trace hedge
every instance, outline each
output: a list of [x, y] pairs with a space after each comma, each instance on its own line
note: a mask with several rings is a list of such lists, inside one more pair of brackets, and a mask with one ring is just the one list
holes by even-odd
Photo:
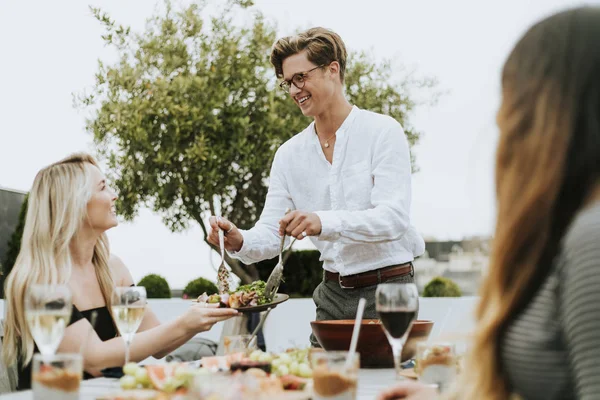
[[196, 298], [205, 292], [209, 295], [214, 294], [218, 292], [218, 288], [214, 283], [207, 279], [200, 277], [189, 282], [186, 286], [183, 292], [184, 297], [189, 298]]
[[423, 297], [458, 297], [462, 296], [462, 292], [456, 283], [450, 279], [442, 277], [434, 277], [425, 287], [423, 293]]
[[149, 298], [171, 298], [171, 291], [168, 283], [165, 278], [159, 275], [155, 274], [149, 274], [144, 277], [139, 281], [138, 286], [142, 286], [146, 288], [147, 296]]
[[[320, 253], [316, 250], [302, 250], [298, 251], [293, 251], [289, 256], [284, 265], [284, 276], [279, 291], [290, 295], [290, 297], [312, 297], [313, 291], [322, 280], [323, 276], [322, 262], [319, 261]], [[257, 264], [260, 279], [266, 281], [278, 261], [278, 257], [273, 259], [262, 261]]]

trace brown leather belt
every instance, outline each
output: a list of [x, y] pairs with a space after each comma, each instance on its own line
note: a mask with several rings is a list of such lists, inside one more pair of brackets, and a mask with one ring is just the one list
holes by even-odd
[[380, 283], [383, 283], [392, 278], [402, 276], [409, 275], [414, 276], [414, 270], [412, 262], [409, 262], [404, 264], [385, 267], [375, 270], [362, 273], [345, 276], [340, 276], [339, 273], [334, 273], [326, 270], [324, 276], [326, 280], [337, 281], [342, 289], [353, 289], [376, 285]]

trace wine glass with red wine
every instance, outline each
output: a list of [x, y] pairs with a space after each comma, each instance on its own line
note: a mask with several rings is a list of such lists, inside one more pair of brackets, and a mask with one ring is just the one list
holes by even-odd
[[418, 311], [418, 291], [415, 283], [385, 283], [377, 285], [376, 294], [376, 307], [377, 313], [393, 351], [396, 374], [399, 379], [401, 368], [401, 360], [402, 350]]

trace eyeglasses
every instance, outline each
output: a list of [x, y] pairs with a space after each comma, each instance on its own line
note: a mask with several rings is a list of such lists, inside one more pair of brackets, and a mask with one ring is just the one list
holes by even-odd
[[290, 80], [283, 80], [279, 85], [280, 88], [288, 94], [292, 84], [298, 88], [298, 89], [302, 89], [305, 85], [308, 74], [316, 69], [324, 67], [326, 65], [320, 65], [307, 71], [294, 74]]

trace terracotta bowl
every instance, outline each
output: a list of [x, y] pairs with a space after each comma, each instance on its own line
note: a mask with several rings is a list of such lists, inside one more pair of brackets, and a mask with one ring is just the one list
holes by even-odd
[[[392, 350], [382, 327], [378, 320], [372, 319], [365, 319], [362, 323], [357, 349], [360, 354], [362, 368], [390, 368], [394, 366]], [[312, 331], [323, 348], [328, 351], [343, 350], [349, 350], [354, 324], [354, 320], [325, 320], [311, 322]], [[402, 360], [405, 361], [414, 358], [416, 350], [416, 343], [427, 339], [434, 325], [434, 321], [416, 320], [413, 325], [402, 353]]]

